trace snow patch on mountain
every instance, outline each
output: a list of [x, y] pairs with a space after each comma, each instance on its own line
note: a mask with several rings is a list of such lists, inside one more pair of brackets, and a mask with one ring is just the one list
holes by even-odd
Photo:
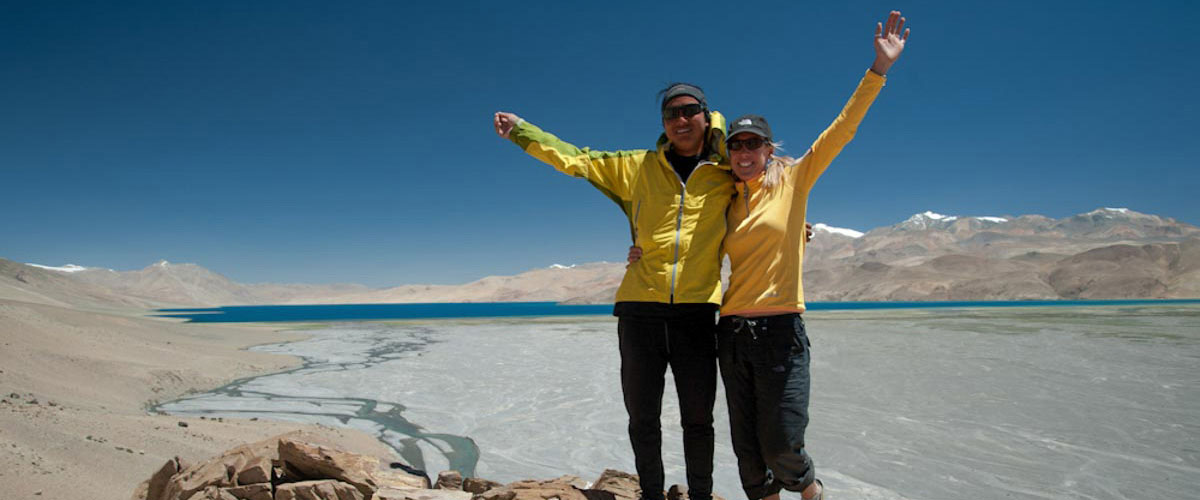
[[58, 267], [48, 266], [32, 263], [26, 263], [30, 266], [53, 271], [68, 273], [73, 273], [88, 270], [89, 268], [72, 264], [67, 264], [64, 266]]
[[931, 211], [927, 211], [917, 215], [922, 216], [931, 219], [936, 220], [940, 220], [951, 221], [956, 220], [959, 216], [948, 216], [940, 214]]
[[853, 238], [858, 238], [863, 237], [864, 233], [850, 229], [830, 226], [823, 223], [818, 223], [813, 225], [814, 231], [826, 232], [846, 236]]

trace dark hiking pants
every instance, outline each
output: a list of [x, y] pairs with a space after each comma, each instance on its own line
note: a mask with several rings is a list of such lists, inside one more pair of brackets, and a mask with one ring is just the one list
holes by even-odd
[[799, 313], [757, 318], [722, 317], [718, 325], [718, 352], [721, 375], [725, 388], [730, 418], [731, 436], [743, 489], [749, 499], [756, 500], [783, 490], [801, 491], [814, 481], [814, 467], [805, 449], [805, 429], [808, 422], [810, 345]]
[[715, 399], [717, 377], [714, 314], [703, 315], [691, 315], [680, 318], [620, 317], [618, 326], [621, 360], [621, 380], [625, 406], [629, 417], [628, 430], [644, 500], [659, 500], [663, 499], [664, 473], [661, 455], [662, 439], [660, 420], [666, 368], [671, 368], [679, 401], [689, 496], [691, 500], [711, 500], [714, 436], [712, 413]]

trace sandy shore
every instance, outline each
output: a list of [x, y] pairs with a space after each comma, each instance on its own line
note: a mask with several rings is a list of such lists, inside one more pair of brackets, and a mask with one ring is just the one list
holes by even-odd
[[273, 327], [194, 324], [142, 317], [143, 311], [93, 312], [0, 299], [0, 490], [4, 499], [129, 498], [135, 487], [173, 455], [195, 462], [237, 445], [289, 431], [303, 431], [309, 439], [329, 443], [356, 452], [394, 459], [391, 450], [365, 433], [310, 425], [228, 419], [220, 421], [147, 414], [149, 402], [169, 400], [186, 392], [216, 388], [236, 378], [286, 369], [299, 363], [295, 358], [243, 350], [248, 346], [293, 340], [304, 337], [300, 332], [282, 332]]

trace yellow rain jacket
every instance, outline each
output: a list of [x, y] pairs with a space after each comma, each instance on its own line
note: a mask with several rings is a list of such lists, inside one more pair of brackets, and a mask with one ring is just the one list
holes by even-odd
[[735, 194], [733, 177], [726, 161], [724, 117], [713, 110], [707, 135], [708, 161], [700, 162], [684, 184], [664, 155], [669, 145], [665, 134], [660, 137], [654, 150], [594, 151], [569, 144], [526, 121], [520, 121], [512, 130], [508, 138], [527, 153], [566, 174], [585, 179], [620, 205], [630, 222], [634, 244], [644, 249], [641, 259], [627, 269], [616, 296], [616, 302], [649, 302], [669, 304], [720, 304], [722, 294], [720, 280], [721, 246], [726, 230], [726, 210]]
[[798, 163], [785, 168], [781, 185], [769, 190], [762, 186], [763, 176], [736, 184], [739, 194], [728, 214], [729, 233], [724, 245], [732, 266], [729, 286], [720, 315], [771, 315], [805, 311], [802, 278], [806, 212], [809, 193], [819, 177], [852, 139], [871, 105], [884, 85], [885, 78], [868, 70], [857, 88], [836, 119], [818, 138]]

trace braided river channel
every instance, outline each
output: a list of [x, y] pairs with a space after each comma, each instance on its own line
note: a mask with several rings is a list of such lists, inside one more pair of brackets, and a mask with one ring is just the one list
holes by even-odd
[[[1200, 304], [1114, 306], [815, 311], [805, 315], [812, 346], [813, 391], [806, 445], [831, 496], [838, 499], [1200, 499]], [[574, 474], [592, 481], [606, 468], [634, 471], [619, 383], [616, 320], [605, 316], [444, 319], [304, 324], [307, 340], [252, 348], [299, 357], [303, 364], [288, 371], [238, 380], [226, 386], [155, 406], [152, 410], [176, 415], [273, 419], [355, 428], [379, 437], [409, 465], [435, 474], [448, 468], [502, 482]], [[714, 411], [716, 435], [716, 493], [730, 500], [742, 499], [722, 392]], [[663, 412], [663, 452], [668, 484], [685, 483], [678, 408], [673, 385], [668, 379]]]

